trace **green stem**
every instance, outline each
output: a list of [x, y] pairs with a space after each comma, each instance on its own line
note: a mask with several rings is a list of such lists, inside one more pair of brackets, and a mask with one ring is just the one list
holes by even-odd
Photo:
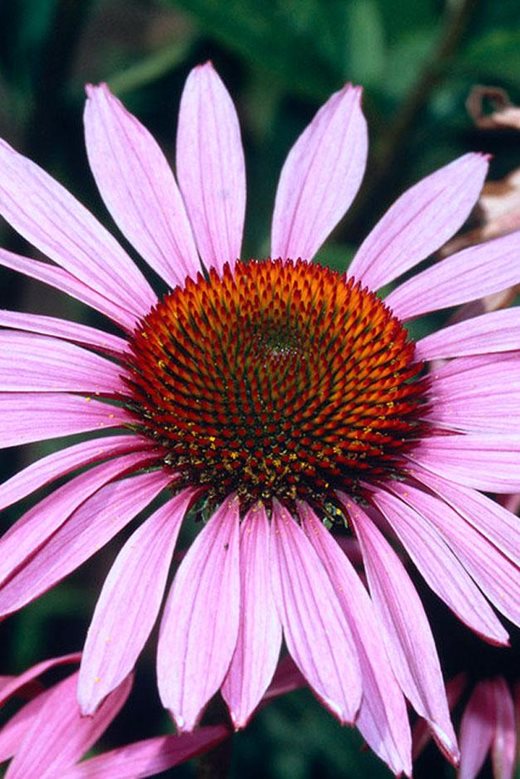
[[181, 63], [188, 54], [192, 44], [192, 40], [188, 39], [181, 42], [175, 42], [151, 54], [136, 64], [111, 76], [107, 81], [112, 91], [119, 95], [141, 87], [160, 78]]

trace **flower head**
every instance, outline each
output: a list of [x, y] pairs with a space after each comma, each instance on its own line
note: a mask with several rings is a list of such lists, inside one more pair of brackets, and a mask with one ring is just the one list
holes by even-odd
[[[12, 226], [54, 261], [52, 265], [0, 251], [0, 263], [57, 287], [103, 313], [122, 329], [122, 336], [48, 317], [2, 312], [3, 364], [1, 368], [2, 446], [85, 432], [95, 435], [39, 460], [1, 486], [0, 501], [5, 507], [56, 478], [90, 466], [31, 508], [3, 539], [0, 548], [0, 614], [10, 614], [63, 578], [162, 494], [166, 499], [135, 531], [117, 557], [102, 590], [85, 645], [78, 689], [82, 710], [91, 713], [131, 670], [158, 614], [180, 525], [186, 515], [204, 520], [203, 527], [180, 564], [162, 616], [158, 656], [159, 690], [181, 729], [193, 729], [210, 697], [220, 688], [237, 728], [246, 724], [273, 676], [282, 640], [315, 693], [342, 722], [356, 721], [371, 747], [397, 772], [410, 772], [410, 739], [404, 695], [427, 721], [452, 760], [458, 755], [433, 638], [416, 590], [384, 533], [397, 536], [427, 581], [465, 623], [493, 643], [507, 643], [507, 633], [486, 599], [518, 624], [519, 544], [513, 516], [478, 492], [517, 489], [519, 439], [509, 428], [518, 417], [518, 310], [493, 312], [411, 342], [404, 323], [413, 317], [466, 302], [518, 282], [519, 233], [458, 253], [402, 282], [383, 301], [375, 294], [437, 250], [464, 222], [479, 193], [488, 166], [482, 155], [468, 154], [422, 180], [399, 199], [365, 239], [345, 276], [310, 262], [355, 197], [364, 172], [367, 142], [359, 90], [348, 85], [329, 99], [291, 149], [281, 174], [274, 208], [270, 259], [240, 260], [245, 204], [244, 164], [238, 122], [229, 96], [210, 63], [191, 72], [181, 102], [177, 139], [177, 182], [152, 137], [104, 87], [90, 88], [85, 117], [87, 152], [98, 187], [119, 228], [172, 291], [160, 298], [121, 247], [82, 206], [35, 165], [1, 144], [0, 211]], [[324, 522], [341, 532], [355, 532], [361, 546], [370, 595]], [[427, 376], [423, 363], [440, 358], [447, 364]]]
[[359, 493], [361, 479], [374, 481], [383, 475], [397, 474], [405, 452], [419, 438], [421, 404], [425, 399], [424, 387], [418, 377], [421, 365], [414, 361], [414, 345], [408, 341], [406, 330], [374, 293], [330, 270], [307, 262], [280, 259], [236, 264], [233, 271], [225, 264], [222, 274], [212, 269], [207, 280], [200, 275], [166, 296], [141, 323], [130, 341], [129, 388], [137, 430], [160, 444], [180, 486], [203, 486], [205, 499], [215, 506], [236, 492], [243, 513], [260, 501], [271, 511], [273, 498], [294, 510], [297, 499], [304, 500], [326, 515], [328, 506], [338, 506], [337, 488]]

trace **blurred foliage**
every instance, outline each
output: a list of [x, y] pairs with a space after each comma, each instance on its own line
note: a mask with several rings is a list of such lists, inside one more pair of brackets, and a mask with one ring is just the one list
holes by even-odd
[[[267, 252], [270, 215], [279, 169], [292, 142], [327, 96], [349, 79], [363, 85], [371, 136], [371, 154], [363, 192], [328, 247], [321, 250], [319, 260], [344, 269], [361, 237], [398, 193], [431, 169], [472, 148], [494, 153], [492, 176], [502, 176], [520, 164], [520, 144], [515, 133], [477, 131], [465, 111], [465, 98], [476, 82], [505, 87], [514, 102], [520, 100], [520, 37], [518, 0], [231, 0], [2, 0], [0, 7], [0, 134], [59, 178], [111, 226], [87, 170], [81, 127], [84, 82], [106, 80], [156, 136], [172, 159], [176, 111], [184, 79], [193, 65], [211, 57], [230, 89], [241, 119], [248, 166], [248, 216], [245, 255], [263, 256]], [[234, 744], [233, 776], [285, 778], [389, 776], [388, 771], [370, 754], [361, 750], [358, 734], [340, 728], [310, 696], [302, 692], [286, 697], [261, 712]], [[52, 592], [0, 627], [1, 673], [14, 672], [52, 652], [75, 650], [80, 647], [98, 589], [117, 549], [117, 543]], [[96, 322], [96, 317], [72, 301], [6, 272], [2, 273], [2, 304]], [[143, 659], [138, 700], [142, 706], [158, 704], [153, 689], [153, 645]], [[36, 447], [4, 454], [2, 462], [5, 475], [36, 456]], [[453, 775], [435, 754], [415, 774], [418, 779]], [[14, 250], [31, 251], [2, 224], [1, 244]], [[138, 721], [126, 720], [116, 739], [142, 736]], [[183, 767], [175, 776], [191, 775]], [[147, 723], [162, 721], [156, 713]]]

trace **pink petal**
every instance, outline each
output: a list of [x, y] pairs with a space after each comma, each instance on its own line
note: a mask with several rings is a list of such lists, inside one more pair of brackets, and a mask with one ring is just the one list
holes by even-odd
[[424, 418], [440, 429], [471, 434], [500, 434], [509, 433], [513, 427], [517, 427], [520, 423], [520, 394], [514, 398], [509, 397], [500, 412], [496, 407], [500, 400], [500, 396], [487, 397], [477, 410], [474, 410], [473, 404], [464, 404], [463, 400], [455, 401], [447, 407], [427, 413]]
[[[483, 536], [471, 527], [465, 520], [443, 501], [414, 488], [393, 483], [392, 489], [402, 496], [404, 500], [419, 511], [423, 519], [421, 527], [424, 539], [424, 518], [435, 528], [435, 532], [448, 544], [456, 556], [483, 592], [496, 607], [500, 611], [513, 623], [520, 625], [520, 569], [506, 557]], [[476, 598], [475, 607], [481, 609]], [[481, 617], [487, 613], [482, 608]], [[492, 639], [492, 634], [488, 633], [488, 638]]]
[[447, 479], [469, 487], [473, 487], [479, 490], [502, 493], [514, 492], [520, 490], [520, 470], [518, 466], [520, 450], [520, 438], [515, 434], [506, 435], [494, 434], [473, 434], [469, 435], [450, 435], [425, 437], [409, 455], [410, 460], [424, 469]]
[[0, 310], [0, 326], [51, 336], [97, 348], [105, 352], [120, 355], [127, 351], [127, 342], [123, 339], [110, 333], [82, 324], [53, 317], [14, 311]]
[[46, 705], [47, 699], [51, 692], [51, 690], [42, 693], [25, 705], [11, 717], [5, 725], [0, 728], [0, 764], [10, 759], [19, 751], [28, 731], [32, 726], [42, 706]]
[[133, 779], [145, 779], [182, 763], [215, 747], [231, 735], [229, 731], [223, 724], [202, 728], [191, 734], [161, 736], [133, 743], [102, 754], [80, 763], [60, 774], [63, 779]]
[[108, 484], [83, 503], [53, 535], [42, 543], [40, 547], [0, 588], [0, 615], [6, 615], [20, 608], [46, 591], [79, 566], [102, 547], [156, 497], [167, 485], [171, 479], [170, 475], [159, 472], [150, 472]]
[[[414, 762], [417, 759], [429, 742], [431, 738], [431, 734], [429, 730], [428, 725], [424, 719], [418, 719], [414, 725], [412, 737], [413, 741], [412, 756]], [[447, 681], [446, 688], [447, 698], [450, 711], [453, 711], [467, 686], [468, 679], [466, 673], [461, 673]]]
[[[483, 376], [486, 377], [486, 370], [489, 374], [488, 378], [496, 371], [500, 371], [504, 366], [508, 366], [507, 370], [514, 376], [515, 381], [515, 385], [519, 383], [520, 375], [520, 351], [515, 351], [501, 354], [487, 353], [470, 356], [465, 356], [445, 361], [435, 367], [434, 377], [437, 383], [439, 380], [446, 381], [449, 377], [456, 382], [465, 379], [464, 375], [470, 371], [484, 371]], [[451, 389], [457, 390], [457, 383]], [[481, 377], [478, 380], [480, 383]]]
[[356, 648], [347, 619], [329, 576], [309, 540], [286, 509], [276, 502], [273, 509], [271, 540], [271, 560], [274, 595], [284, 632], [284, 636], [289, 652], [314, 691], [327, 708], [342, 722], [353, 722], [361, 702], [361, 678]]
[[490, 749], [493, 741], [496, 725], [496, 711], [493, 690], [489, 681], [485, 681], [477, 684], [463, 714], [460, 732], [460, 747], [461, 755], [458, 779], [475, 779], [483, 764], [487, 753]]
[[0, 675], [0, 692], [1, 694], [3, 688], [7, 686], [15, 677], [12, 675]]
[[97, 87], [87, 86], [88, 98], [84, 115], [86, 142], [90, 166], [103, 199], [124, 235], [150, 265], [172, 288], [183, 283], [187, 276], [195, 277], [201, 266], [184, 205], [172, 172], [160, 148], [146, 128], [122, 106], [119, 100], [112, 95], [107, 85]]
[[513, 779], [516, 763], [517, 729], [515, 719], [515, 709], [511, 692], [504, 678], [497, 676], [491, 683], [495, 698], [496, 720], [496, 725], [492, 749], [493, 774], [498, 779]]
[[281, 626], [272, 597], [269, 557], [269, 524], [264, 507], [260, 505], [249, 511], [241, 526], [240, 535], [240, 568], [241, 578], [239, 631], [236, 648], [227, 675], [222, 686], [222, 694], [229, 708], [232, 721], [236, 729], [244, 727], [267, 689], [276, 668], [281, 646]]
[[2, 421], [0, 428], [0, 448], [13, 446], [90, 431], [98, 431], [123, 425], [131, 419], [124, 408], [101, 403], [81, 396], [56, 393], [28, 393], [10, 393], [0, 394], [0, 414]]
[[515, 391], [520, 391], [520, 352], [498, 355], [493, 354], [463, 357], [449, 361], [430, 374], [433, 396], [438, 397], [444, 402], [449, 402], [454, 398], [458, 399], [472, 397], [477, 399], [484, 394], [499, 394], [503, 389], [504, 381]]
[[386, 303], [397, 317], [404, 320], [429, 312], [468, 302], [502, 290], [520, 282], [520, 267], [517, 261], [520, 248], [520, 231], [506, 236], [469, 248], [450, 256], [403, 283], [386, 298]]
[[293, 146], [283, 167], [276, 195], [272, 228], [271, 257], [311, 259], [346, 212], [358, 191], [365, 169], [368, 145], [366, 123], [361, 110], [361, 90], [349, 84], [331, 96]]
[[493, 394], [487, 394], [484, 386], [481, 390], [482, 394], [457, 397], [446, 401], [435, 397], [435, 404], [424, 414], [424, 418], [437, 427], [454, 432], [484, 434], [508, 434], [520, 424], [520, 389], [509, 391], [508, 386], [495, 387]]
[[171, 499], [142, 524], [138, 528], [121, 549], [104, 583], [89, 629], [83, 652], [78, 689], [78, 698], [83, 715], [92, 714], [101, 702], [131, 671], [153, 627], [159, 611], [175, 545], [182, 520], [195, 491], [189, 488]]
[[179, 184], [201, 257], [206, 267], [215, 267], [220, 272], [227, 261], [233, 267], [235, 260], [240, 257], [246, 198], [245, 167], [238, 120], [231, 98], [210, 62], [193, 69], [188, 77], [181, 100], [177, 136], [177, 172]]
[[487, 313], [452, 325], [432, 333], [417, 342], [415, 355], [417, 360], [430, 360], [480, 354], [491, 352], [505, 352], [518, 349], [519, 345], [520, 319], [520, 308], [511, 308]]
[[127, 395], [128, 389], [121, 377], [123, 370], [119, 365], [69, 342], [49, 337], [7, 330], [0, 330], [0, 391], [54, 392], [59, 391], [94, 393], [102, 393], [110, 395]]
[[11, 697], [19, 692], [28, 684], [36, 679], [50, 669], [71, 663], [78, 663], [81, 657], [81, 653], [73, 653], [65, 655], [51, 658], [40, 662], [30, 668], [23, 673], [9, 678], [9, 682], [2, 686], [0, 690], [0, 706], [3, 706]]
[[0, 144], [0, 163], [2, 170], [2, 181], [0, 187], [0, 213], [23, 237], [89, 287], [119, 305], [137, 319], [147, 313], [156, 300], [154, 293], [134, 263], [96, 219], [58, 183], [33, 162], [14, 151], [3, 140]]
[[494, 501], [474, 490], [457, 485], [422, 469], [412, 468], [411, 473], [413, 477], [427, 486], [441, 497], [443, 501], [451, 505], [459, 515], [465, 519], [468, 523], [500, 550], [501, 553], [520, 567], [520, 536], [518, 532], [518, 518]]
[[362, 548], [366, 572], [372, 597], [383, 631], [383, 638], [397, 679], [404, 693], [420, 716], [427, 720], [442, 750], [453, 763], [458, 759], [457, 742], [450, 719], [440, 666], [431, 630], [417, 592], [397, 556], [366, 514], [346, 496], [341, 497], [353, 523]]
[[84, 283], [76, 279], [69, 273], [62, 269], [46, 263], [28, 258], [0, 249], [0, 265], [11, 269], [49, 285], [61, 291], [82, 302], [103, 314], [127, 331], [132, 332], [138, 320], [137, 316], [133, 315], [120, 306], [91, 289]]
[[46, 779], [62, 775], [62, 771], [76, 762], [96, 741], [115, 717], [126, 701], [133, 682], [129, 677], [106, 701], [93, 717], [82, 717], [75, 699], [77, 680], [76, 673], [55, 686], [35, 717], [19, 750], [10, 765], [6, 775], [10, 779], [26, 779], [31, 776]]
[[0, 582], [4, 581], [52, 535], [70, 517], [72, 513], [95, 493], [100, 488], [115, 478], [142, 465], [149, 464], [151, 458], [142, 453], [135, 453], [120, 456], [114, 460], [97, 466], [78, 476], [52, 492], [23, 515], [4, 535], [0, 541]]
[[[423, 577], [431, 588], [466, 625], [494, 644], [508, 645], [508, 635], [486, 600], [467, 572], [458, 555], [459, 547], [452, 548], [448, 539], [438, 528], [438, 523], [431, 525], [432, 511], [428, 511], [429, 504], [428, 496], [411, 487], [389, 482], [384, 490], [376, 490], [372, 497], [375, 504], [385, 516]], [[459, 526], [464, 523], [453, 511], [434, 499], [432, 507], [440, 513], [445, 509], [453, 515], [452, 521], [459, 519]], [[403, 500], [388, 493], [386, 489], [396, 492]]]
[[411, 776], [411, 737], [405, 701], [393, 674], [388, 658], [381, 643], [380, 630], [371, 601], [347, 557], [320, 521], [308, 506], [302, 504], [299, 509], [303, 522], [303, 527], [329, 575], [345, 611], [349, 616], [358, 654], [363, 684], [363, 696], [356, 724], [372, 750], [385, 761], [396, 775], [403, 773]]
[[153, 446], [153, 442], [144, 440], [135, 434], [100, 438], [84, 441], [41, 458], [15, 474], [0, 485], [0, 510], [26, 497], [39, 488], [81, 467], [115, 456], [137, 451], [142, 451]]
[[509, 511], [516, 515], [520, 509], [520, 494], [516, 493], [515, 494], [500, 496], [502, 497], [497, 498], [501, 505]]
[[240, 599], [239, 544], [239, 518], [237, 497], [227, 498], [197, 537], [184, 558], [175, 577], [164, 612], [158, 646], [158, 676], [160, 696], [164, 706], [171, 710], [180, 731], [189, 731], [194, 728], [204, 706], [221, 685], [229, 666], [237, 641]]
[[405, 192], [386, 213], [364, 241], [350, 265], [349, 274], [361, 280], [363, 284], [374, 290], [395, 279], [442, 246], [465, 222], [478, 197], [488, 169], [487, 159], [480, 154], [467, 154], [431, 174]]
[[446, 363], [430, 375], [430, 392], [431, 403], [425, 417], [436, 425], [452, 431], [501, 434], [510, 432], [520, 420], [520, 360], [517, 351], [501, 355], [482, 355], [458, 358]]

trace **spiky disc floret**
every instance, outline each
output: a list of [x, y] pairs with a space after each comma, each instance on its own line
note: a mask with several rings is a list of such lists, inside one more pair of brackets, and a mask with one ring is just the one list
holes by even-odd
[[236, 490], [244, 509], [259, 500], [269, 505], [273, 497], [290, 506], [299, 497], [322, 509], [334, 499], [335, 489], [356, 493], [360, 480], [371, 481], [398, 472], [403, 452], [412, 447], [421, 427], [418, 419], [425, 393], [419, 375], [421, 366], [414, 361], [414, 344], [408, 340], [406, 330], [379, 298], [356, 282], [315, 263], [277, 259], [236, 264], [233, 272], [227, 265], [221, 276], [215, 271], [172, 291], [144, 318], [131, 340], [131, 405], [139, 428], [163, 447], [165, 461], [185, 483], [205, 486], [212, 503]]

